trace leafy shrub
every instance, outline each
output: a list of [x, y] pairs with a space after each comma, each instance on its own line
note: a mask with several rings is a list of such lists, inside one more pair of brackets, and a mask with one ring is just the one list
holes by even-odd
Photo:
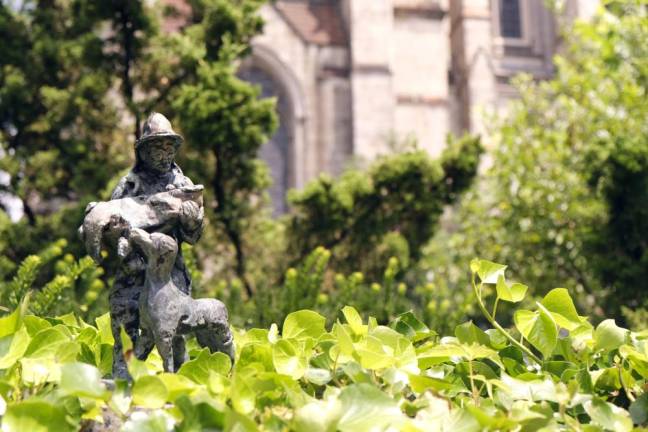
[[[276, 324], [267, 329], [235, 329], [236, 363], [233, 367], [226, 355], [199, 349], [190, 341], [191, 359], [176, 374], [162, 373], [160, 358], [154, 354], [145, 362], [128, 360], [134, 383], [116, 382], [110, 391], [101, 379], [110, 371], [112, 337], [107, 316], [98, 317], [95, 327], [71, 315], [44, 319], [25, 313], [26, 304], [0, 319], [0, 410], [3, 431], [21, 430], [27, 424], [32, 431], [75, 430], [106, 418], [124, 430], [182, 431], [212, 429], [236, 430], [359, 431], [393, 428], [400, 430], [555, 430], [630, 431], [634, 425], [648, 426], [648, 331], [630, 332], [608, 319], [595, 327], [579, 314], [566, 289], [553, 289], [530, 309], [516, 309], [513, 328], [504, 328], [497, 320], [498, 304], [524, 301], [528, 287], [507, 281], [503, 265], [475, 259], [471, 264], [473, 299], [489, 324], [486, 330], [469, 321], [456, 327], [454, 335], [442, 336], [427, 327], [410, 312], [402, 313], [386, 327], [371, 317], [364, 319], [353, 307], [343, 307], [340, 319], [327, 329], [325, 316], [306, 309], [287, 314], [280, 331]], [[485, 292], [493, 291], [494, 304], [485, 304]]]
[[437, 222], [446, 205], [453, 203], [471, 183], [476, 174], [482, 149], [479, 138], [470, 135], [459, 139], [449, 138], [446, 147], [439, 160], [434, 160], [423, 150], [408, 151], [381, 157], [366, 170], [349, 170], [336, 180], [324, 175], [307, 185], [303, 191], [291, 191], [288, 198], [293, 211], [287, 220], [288, 252], [295, 263], [319, 246], [330, 249], [335, 270], [342, 272], [361, 271], [372, 278], [384, 273], [384, 263], [395, 254], [403, 263], [420, 259], [422, 245], [427, 243], [437, 229]]

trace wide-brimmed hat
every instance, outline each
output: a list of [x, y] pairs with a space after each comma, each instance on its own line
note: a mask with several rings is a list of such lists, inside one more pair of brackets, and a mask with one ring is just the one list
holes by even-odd
[[184, 141], [183, 137], [175, 132], [172, 128], [171, 124], [165, 116], [159, 113], [153, 112], [148, 118], [144, 124], [141, 137], [136, 141], [135, 146], [136, 148], [145, 143], [161, 139], [171, 139], [177, 147]]

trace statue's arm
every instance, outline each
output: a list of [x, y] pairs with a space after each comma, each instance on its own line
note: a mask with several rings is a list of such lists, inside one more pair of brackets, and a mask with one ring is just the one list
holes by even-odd
[[136, 196], [138, 191], [138, 180], [132, 176], [129, 172], [129, 174], [121, 178], [119, 182], [112, 192], [110, 200], [120, 199], [128, 197]]
[[199, 239], [202, 234], [203, 228], [204, 212], [204, 208], [191, 201], [183, 203], [180, 218], [179, 232], [181, 240], [194, 245]]
[[127, 177], [125, 176], [126, 177], [122, 177], [117, 185], [113, 190], [111, 194], [110, 200], [114, 200], [123, 198], [126, 196], [127, 182]]
[[[199, 239], [202, 234], [204, 217], [204, 207], [192, 201], [187, 201], [183, 203], [180, 215], [179, 233], [181, 241], [184, 241], [190, 244], [195, 244]], [[195, 184], [187, 177], [182, 174], [180, 180], [179, 178], [180, 187], [191, 186]]]

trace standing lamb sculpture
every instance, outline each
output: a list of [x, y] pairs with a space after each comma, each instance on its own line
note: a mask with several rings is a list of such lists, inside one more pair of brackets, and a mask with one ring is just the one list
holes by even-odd
[[155, 344], [162, 358], [164, 370], [168, 372], [175, 372], [186, 360], [185, 340], [183, 336], [191, 332], [195, 333], [198, 343], [203, 347], [208, 347], [211, 352], [219, 351], [228, 355], [234, 362], [234, 348], [232, 335], [229, 328], [227, 309], [223, 303], [215, 299], [194, 299], [177, 288], [171, 277], [171, 272], [178, 249], [177, 243], [170, 236], [160, 233], [149, 233], [141, 229], [135, 228], [130, 231], [130, 241], [144, 252], [147, 262], [145, 287], [139, 298], [139, 305], [141, 332], [134, 354], [141, 360], [146, 359]]
[[[112, 374], [116, 379], [130, 379], [121, 341], [121, 329], [125, 331], [139, 351], [138, 356], [143, 359], [153, 347], [149, 333], [153, 330], [148, 327], [140, 333], [140, 296], [145, 290], [147, 276], [152, 274], [147, 268], [143, 247], [131, 247], [129, 236], [130, 229], [142, 229], [149, 233], [162, 233], [174, 242], [176, 247], [171, 259], [169, 280], [175, 289], [191, 299], [191, 279], [182, 256], [181, 242], [193, 244], [199, 239], [202, 232], [204, 212], [202, 198], [202, 186], [193, 184], [174, 161], [176, 153], [183, 140], [182, 136], [174, 132], [168, 119], [160, 113], [152, 113], [144, 124], [142, 136], [135, 142], [135, 164], [128, 174], [121, 179], [113, 191], [110, 201], [88, 204], [83, 226], [79, 230], [88, 252], [98, 263], [102, 259], [101, 251], [104, 246], [110, 251], [117, 249], [119, 262], [109, 297], [111, 328], [114, 340]], [[176, 334], [173, 338], [178, 348], [172, 367], [165, 363], [166, 370], [175, 370], [186, 358], [183, 335], [187, 325], [196, 331], [204, 346], [223, 351], [233, 358], [233, 346], [226, 341], [223, 328], [211, 325], [218, 315], [227, 322], [227, 313], [222, 303], [208, 302], [214, 310], [189, 312], [185, 326], [179, 326], [180, 335]], [[194, 317], [208, 317], [212, 320], [203, 327], [200, 322], [192, 323], [188, 319]], [[170, 303], [156, 305], [159, 314], [176, 306]], [[218, 335], [209, 335], [207, 328], [216, 331]], [[188, 304], [206, 307], [205, 303], [192, 303]], [[144, 343], [140, 342], [140, 337], [144, 337]]]

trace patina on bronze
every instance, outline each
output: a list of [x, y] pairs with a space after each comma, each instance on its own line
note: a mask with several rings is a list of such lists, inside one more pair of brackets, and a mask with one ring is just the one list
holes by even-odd
[[[102, 247], [119, 256], [119, 263], [109, 297], [110, 305], [111, 328], [115, 342], [113, 354], [113, 378], [129, 379], [121, 338], [122, 327], [131, 339], [140, 358], [145, 358], [155, 344], [163, 350], [167, 349], [166, 341], [170, 337], [172, 341], [171, 360], [165, 357], [165, 370], [176, 370], [186, 359], [183, 334], [190, 330], [196, 331], [199, 343], [213, 350], [223, 351], [233, 358], [233, 347], [227, 324], [227, 312], [222, 303], [215, 301], [191, 301], [191, 280], [181, 253], [181, 242], [194, 244], [202, 234], [204, 212], [202, 197], [202, 186], [193, 184], [183, 173], [175, 162], [175, 154], [184, 139], [173, 130], [169, 121], [162, 114], [152, 113], [145, 123], [142, 136], [135, 144], [135, 164], [129, 173], [122, 178], [112, 193], [110, 201], [88, 204], [85, 220], [80, 232], [88, 252], [95, 260], [100, 261]], [[178, 316], [175, 306], [158, 302], [154, 305], [140, 305], [140, 296], [146, 291], [147, 278], [166, 278], [168, 287], [164, 292], [169, 296], [171, 286], [183, 303], [185, 312]], [[148, 246], [149, 232], [166, 239], [159, 245], [174, 243], [173, 251], [163, 249], [168, 262], [163, 268], [147, 261], [154, 249]], [[156, 321], [149, 320], [140, 333], [140, 309], [149, 311], [153, 306]], [[165, 320], [169, 322], [164, 329], [151, 329], [158, 323]], [[190, 324], [201, 317], [209, 317], [204, 325]], [[165, 334], [163, 342], [150, 337], [156, 334]], [[137, 233], [135, 239], [131, 238], [133, 232]]]

